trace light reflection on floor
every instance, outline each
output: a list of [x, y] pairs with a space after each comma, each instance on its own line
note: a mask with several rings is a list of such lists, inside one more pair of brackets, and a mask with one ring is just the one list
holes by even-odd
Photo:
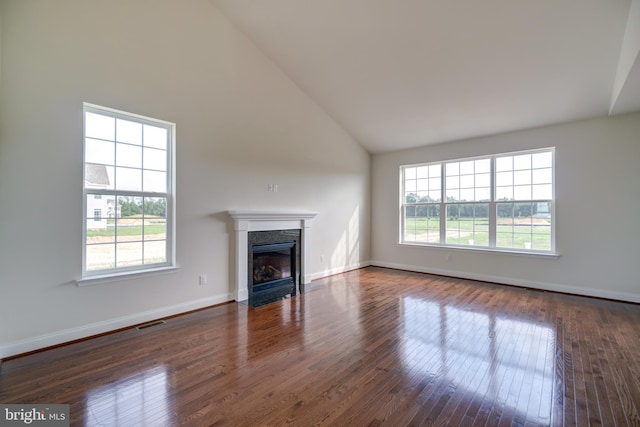
[[113, 383], [94, 389], [88, 393], [86, 405], [87, 420], [87, 426], [150, 425], [167, 425], [171, 419], [168, 397], [167, 373], [165, 366], [159, 366], [144, 371], [138, 374], [118, 380]]
[[445, 379], [468, 391], [481, 397], [488, 396], [510, 409], [522, 414], [526, 419], [545, 424], [550, 423], [553, 392], [553, 371], [555, 336], [552, 328], [539, 323], [503, 318], [461, 309], [423, 299], [407, 296], [402, 299], [404, 326], [404, 335], [401, 347], [401, 355], [404, 368], [409, 375], [421, 375]]

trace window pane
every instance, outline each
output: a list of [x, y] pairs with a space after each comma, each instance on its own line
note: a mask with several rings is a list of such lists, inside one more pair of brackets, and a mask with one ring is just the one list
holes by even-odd
[[120, 190], [137, 191], [142, 191], [142, 171], [138, 169], [135, 169], [118, 167], [116, 169], [116, 189]]
[[447, 200], [448, 201], [459, 201], [460, 199], [460, 191], [458, 190], [447, 190], [446, 194]]
[[142, 254], [143, 246], [143, 242], [130, 242], [126, 243], [116, 243], [117, 257], [117, 261], [116, 266], [119, 267], [133, 266], [138, 265], [142, 265], [143, 261]]
[[144, 246], [144, 258], [143, 260], [144, 264], [149, 264], [165, 262], [166, 260], [166, 242], [162, 240], [160, 241], [145, 241]]
[[167, 188], [166, 177], [167, 177], [166, 172], [162, 172], [150, 171], [145, 170], [143, 173], [144, 185], [144, 191], [149, 192], [165, 193]]
[[152, 169], [160, 171], [167, 171], [167, 152], [163, 150], [152, 149], [148, 148], [144, 148], [144, 169]]
[[474, 201], [474, 190], [472, 189], [463, 189], [461, 190], [460, 191], [460, 200], [463, 201]]
[[516, 171], [515, 170], [513, 179], [514, 185], [524, 185], [531, 184], [531, 172], [530, 170], [526, 170], [524, 171]]
[[417, 185], [417, 190], [419, 191], [423, 191], [428, 190], [428, 179], [418, 179], [417, 181], [416, 179]]
[[112, 166], [108, 166], [90, 163], [85, 163], [85, 166], [84, 187], [88, 189], [113, 189], [114, 184], [113, 173], [114, 168]]
[[421, 166], [423, 167], [419, 167], [416, 169], [417, 177], [418, 179], [423, 178], [428, 178], [429, 174], [429, 167], [427, 166]]
[[86, 271], [92, 271], [113, 268], [116, 266], [115, 261], [115, 244], [88, 244], [86, 247]]
[[497, 235], [496, 242], [496, 246], [498, 247], [505, 248], [509, 248], [513, 247], [513, 237], [512, 233], [506, 233], [498, 232]]
[[490, 174], [486, 173], [481, 173], [483, 174], [477, 174], [475, 177], [475, 183], [476, 187], [490, 187]]
[[488, 173], [490, 172], [490, 168], [491, 160], [487, 158], [487, 159], [476, 160], [475, 163], [475, 173], [477, 174], [484, 173]]
[[131, 144], [141, 145], [142, 141], [142, 124], [140, 123], [132, 122], [127, 120], [117, 119], [116, 122], [116, 140], [119, 142]]
[[525, 155], [521, 155], [515, 156], [513, 158], [513, 169], [516, 170], [526, 170], [531, 169], [531, 157], [530, 153]]
[[534, 185], [532, 188], [533, 192], [532, 193], [532, 198], [535, 199], [552, 199], [552, 185], [550, 184], [544, 184], [540, 185]]
[[[132, 217], [136, 217], [140, 218], [143, 213], [143, 206], [141, 197], [134, 197], [120, 196], [118, 198], [118, 202], [120, 213], [118, 217], [124, 219]], [[131, 223], [127, 223], [121, 221], [121, 223], [127, 225], [131, 225]]]
[[112, 141], [115, 139], [115, 119], [111, 117], [106, 116], [89, 112], [85, 112], [85, 137], [104, 139]]
[[405, 180], [405, 193], [415, 193], [417, 190], [417, 182], [415, 179]]
[[552, 168], [552, 152], [544, 152], [542, 153], [536, 153], [532, 155], [532, 168]]
[[167, 214], [167, 199], [162, 197], [144, 197], [144, 205], [143, 207], [146, 220], [152, 223], [165, 223], [164, 219], [166, 218]]
[[460, 162], [460, 175], [465, 175], [474, 174], [474, 162], [472, 161], [466, 161], [464, 162]]
[[459, 177], [457, 176], [450, 176], [446, 177], [446, 188], [449, 189], [458, 189], [460, 185]]
[[114, 165], [115, 153], [115, 144], [112, 142], [87, 138], [85, 141], [85, 162], [99, 164]]
[[459, 175], [459, 163], [457, 162], [453, 162], [455, 163], [450, 163], [446, 164], [446, 175], [448, 176], [455, 175]]
[[517, 200], [531, 200], [532, 191], [531, 186], [527, 185], [525, 186], [515, 186], [513, 187], [514, 193], [514, 199]]
[[144, 227], [144, 241], [159, 240], [166, 240], [166, 221], [163, 217], [162, 219], [151, 219], [153, 220], [146, 219]]
[[416, 168], [405, 168], [404, 171], [405, 180], [414, 179], [416, 178]]
[[532, 184], [543, 184], [552, 183], [552, 171], [549, 167], [544, 169], [536, 169], [532, 171]]
[[148, 147], [152, 147], [162, 149], [167, 149], [168, 136], [167, 129], [159, 127], [144, 124], [144, 146]]
[[499, 186], [504, 186], [513, 185], [513, 172], [509, 171], [507, 172], [502, 172], [496, 173], [496, 185]]
[[441, 188], [441, 178], [439, 177], [435, 178], [430, 178], [429, 181], [429, 189], [432, 190], [440, 190]]
[[496, 190], [496, 196], [495, 194], [496, 201], [507, 200], [513, 200], [513, 187], [497, 187]]
[[478, 188], [480, 189], [476, 189], [475, 200], [478, 201], [489, 201], [490, 199], [490, 189], [488, 188]]
[[460, 177], [460, 188], [473, 188], [474, 186], [474, 175], [464, 175]]
[[417, 193], [413, 192], [409, 193], [406, 193], [405, 196], [405, 203], [415, 203], [418, 201], [418, 197]]
[[507, 171], [513, 170], [513, 158], [512, 156], [509, 156], [505, 157], [500, 157], [496, 159], [496, 172]]
[[117, 166], [123, 166], [137, 168], [142, 168], [142, 147], [118, 143], [116, 146], [116, 158]]
[[441, 175], [441, 166], [440, 164], [436, 164], [434, 165], [430, 165], [429, 168], [429, 176], [432, 177], [440, 177]]

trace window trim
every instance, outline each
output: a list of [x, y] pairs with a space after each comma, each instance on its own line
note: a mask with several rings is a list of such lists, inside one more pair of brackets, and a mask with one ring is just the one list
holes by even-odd
[[[116, 281], [149, 274], [154, 275], [177, 270], [176, 257], [176, 208], [175, 204], [176, 192], [176, 152], [176, 124], [171, 122], [85, 102], [83, 102], [82, 117], [82, 199], [82, 274], [80, 279], [76, 280], [76, 285], [81, 286]], [[87, 188], [85, 184], [86, 119], [87, 112], [140, 123], [167, 129], [167, 187], [166, 192], [160, 193], [110, 189], [101, 189]], [[152, 197], [154, 193], [166, 199], [166, 261], [158, 263], [94, 270], [87, 271], [87, 221], [91, 218], [87, 218], [87, 194], [106, 195], [114, 195], [117, 204], [117, 198], [121, 196]]]
[[[533, 149], [461, 158], [448, 159], [439, 161], [400, 165], [399, 182], [399, 226], [398, 245], [412, 247], [427, 247], [500, 254], [548, 257], [556, 258], [560, 256], [556, 250], [556, 203], [555, 184], [556, 158], [555, 147], [545, 147]], [[552, 183], [551, 192], [551, 199], [539, 199], [499, 201], [495, 201], [496, 189], [496, 158], [500, 157], [539, 153], [551, 152]], [[550, 250], [514, 248], [496, 246], [497, 234], [497, 206], [501, 203], [535, 203], [538, 202], [550, 202], [551, 223]], [[490, 158], [490, 201], [464, 201], [446, 202], [446, 165], [450, 163], [472, 161]], [[446, 243], [446, 212], [447, 206], [456, 204], [488, 204], [488, 213], [489, 227], [488, 246], [467, 245]], [[440, 183], [441, 198], [439, 202], [425, 203], [426, 202], [405, 203], [405, 169], [426, 166], [437, 165], [441, 166]], [[405, 240], [405, 210], [406, 206], [438, 206], [440, 231], [439, 242], [429, 242]]]

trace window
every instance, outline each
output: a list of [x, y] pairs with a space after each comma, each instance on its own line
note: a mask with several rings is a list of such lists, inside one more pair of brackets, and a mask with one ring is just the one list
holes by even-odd
[[554, 148], [434, 163], [402, 166], [401, 171], [402, 194], [401, 243], [481, 248], [495, 250], [553, 253], [555, 249], [554, 228]]
[[172, 266], [174, 262], [173, 235], [174, 224], [173, 205], [174, 192], [173, 183], [173, 155], [175, 124], [93, 105], [84, 104], [84, 215], [83, 276], [107, 275], [124, 272], [136, 272], [154, 268]]

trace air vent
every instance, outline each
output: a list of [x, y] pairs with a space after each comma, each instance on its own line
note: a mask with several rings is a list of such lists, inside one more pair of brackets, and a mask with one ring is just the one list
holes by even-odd
[[139, 326], [135, 329], [140, 330], [146, 329], [148, 328], [166, 323], [164, 320], [160, 320], [151, 323]]

